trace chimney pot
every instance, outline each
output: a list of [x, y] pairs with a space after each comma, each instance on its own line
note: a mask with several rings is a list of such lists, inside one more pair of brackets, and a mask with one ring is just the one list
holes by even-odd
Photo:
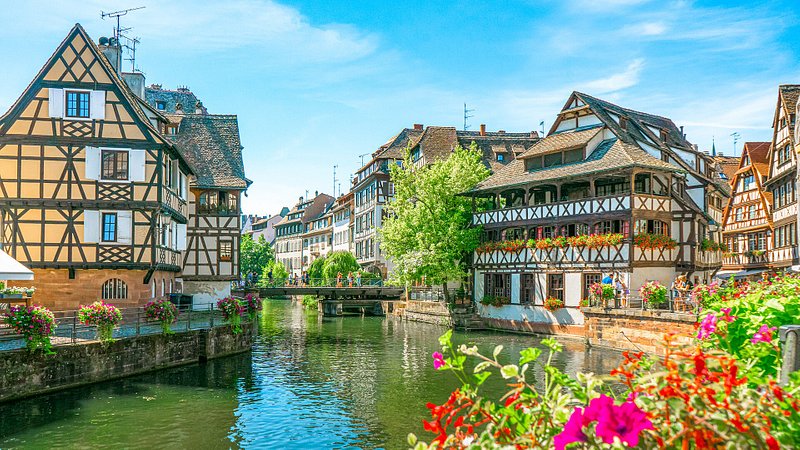
[[413, 127], [414, 130], [423, 130], [423, 124], [414, 124]]
[[505, 130], [498, 130], [497, 133], [500, 134], [505, 134]]
[[480, 124], [480, 136], [485, 136], [486, 134], [486, 125], [484, 124]]
[[319, 192], [317, 191], [315, 191], [315, 197], [319, 195]]
[[538, 138], [539, 136], [538, 132], [536, 131], [531, 131], [530, 133], [530, 137], [533, 138]]

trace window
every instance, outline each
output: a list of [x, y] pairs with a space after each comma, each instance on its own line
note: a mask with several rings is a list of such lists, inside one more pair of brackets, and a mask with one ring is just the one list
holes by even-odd
[[582, 161], [583, 159], [583, 148], [578, 148], [576, 149], [568, 150], [564, 152], [564, 158], [563, 163], [566, 164]]
[[162, 111], [166, 109], [166, 105], [164, 101], [156, 101], [156, 109], [158, 110], [162, 110]]
[[102, 216], [103, 230], [102, 241], [107, 242], [117, 242], [117, 213], [103, 213]]
[[501, 297], [510, 300], [510, 275], [508, 274], [486, 273], [484, 277], [485, 284], [484, 289], [484, 296]]
[[104, 282], [101, 289], [101, 298], [104, 300], [128, 299], [127, 284], [123, 280], [116, 278], [112, 278]]
[[564, 299], [564, 283], [563, 274], [548, 274], [548, 298], [551, 297], [559, 299], [563, 301]]
[[530, 273], [522, 273], [521, 276], [521, 285], [520, 300], [522, 304], [533, 304], [535, 301], [535, 275]]
[[497, 156], [497, 161], [502, 162], [505, 160], [505, 155], [500, 153], [498, 153]]
[[756, 219], [757, 211], [756, 206], [754, 205], [750, 205], [748, 208], [748, 216], [750, 220]]
[[603, 234], [612, 233], [621, 233], [627, 235], [628, 229], [627, 222], [620, 220], [608, 220], [595, 223], [594, 227], [595, 229], [595, 233]]
[[754, 175], [751, 173], [746, 175], [743, 179], [742, 186], [743, 190], [746, 191], [754, 188], [755, 187], [754, 180]]
[[219, 257], [220, 261], [231, 261], [232, 255], [232, 241], [220, 241]]
[[66, 117], [71, 118], [90, 118], [90, 92], [86, 91], [66, 91]]
[[667, 223], [658, 220], [654, 220], [638, 219], [635, 225], [635, 234], [643, 233], [669, 235], [669, 227]]
[[123, 150], [102, 150], [101, 155], [102, 166], [101, 177], [102, 180], [118, 180], [123, 181], [129, 179], [128, 156], [128, 152]]
[[597, 283], [601, 283], [602, 279], [602, 273], [583, 273], [583, 288], [582, 299], [589, 299], [590, 289], [591, 285]]
[[741, 208], [737, 208], [735, 212], [735, 221], [737, 221], [738, 222], [743, 220], [743, 208], [739, 207]]

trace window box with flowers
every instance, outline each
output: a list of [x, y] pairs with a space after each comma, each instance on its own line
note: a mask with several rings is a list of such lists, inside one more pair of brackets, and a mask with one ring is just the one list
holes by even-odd
[[670, 237], [663, 234], [641, 233], [634, 236], [634, 245], [641, 249], [663, 249], [670, 250], [677, 247], [678, 243]]
[[545, 309], [551, 312], [554, 312], [560, 309], [564, 308], [564, 301], [558, 298], [554, 297], [549, 297], [544, 301], [543, 305]]
[[505, 305], [510, 304], [510, 300], [508, 297], [500, 296], [494, 296], [488, 295], [483, 297], [480, 301], [482, 305], [498, 307]]
[[711, 252], [720, 251], [727, 252], [727, 246], [723, 243], [719, 243], [709, 239], [702, 239], [700, 247], [701, 251], [707, 252]]

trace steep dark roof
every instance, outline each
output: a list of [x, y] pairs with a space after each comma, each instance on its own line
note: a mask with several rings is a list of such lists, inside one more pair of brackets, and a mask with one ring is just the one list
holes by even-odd
[[373, 154], [373, 158], [402, 159], [405, 157], [405, 152], [408, 147], [416, 144], [423, 133], [423, 130], [405, 128], [383, 145]]
[[608, 139], [599, 143], [589, 156], [584, 160], [579, 162], [537, 170], [526, 171], [524, 159], [517, 159], [476, 186], [472, 192], [478, 192], [504, 186], [509, 186], [534, 182], [542, 182], [573, 178], [582, 178], [588, 175], [604, 173], [612, 169], [621, 169], [639, 167], [675, 172], [680, 171], [676, 167], [653, 157], [638, 147], [616, 139]]
[[721, 172], [729, 183], [732, 183], [735, 175], [739, 167], [740, 163], [740, 158], [731, 156], [721, 156], [720, 155], [713, 157], [718, 166]]
[[195, 170], [196, 178], [192, 185], [202, 188], [223, 188], [246, 189], [251, 182], [245, 177], [237, 117], [233, 115], [189, 114], [169, 117], [180, 123], [177, 134], [171, 137], [179, 151]]
[[[332, 196], [322, 193], [318, 193], [312, 200], [305, 200], [301, 197], [300, 201], [292, 207], [292, 208], [277, 225], [284, 225], [288, 223], [295, 223], [299, 222], [304, 224], [319, 218], [326, 213], [335, 200]], [[303, 212], [299, 219], [290, 219], [289, 217], [301, 211]]]
[[166, 109], [158, 111], [167, 114], [176, 114], [176, 104], [181, 103], [183, 112], [190, 113], [195, 112], [195, 106], [199, 100], [189, 89], [167, 90], [151, 86], [145, 88], [145, 99], [147, 103], [151, 105], [156, 109], [156, 102], [163, 102]]

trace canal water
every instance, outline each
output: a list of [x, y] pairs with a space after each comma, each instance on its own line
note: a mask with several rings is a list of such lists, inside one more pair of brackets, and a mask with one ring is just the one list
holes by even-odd
[[[405, 448], [409, 431], [428, 440], [432, 437], [422, 430], [421, 420], [429, 418], [426, 402], [443, 403], [457, 384], [451, 373], [433, 370], [431, 353], [439, 350], [438, 337], [446, 330], [432, 325], [401, 321], [394, 318], [362, 317], [323, 318], [285, 300], [268, 300], [265, 305], [258, 338], [252, 353], [210, 361], [204, 365], [191, 365], [0, 405], [0, 448], [50, 449], [55, 448], [219, 449], [238, 448], [314, 449], [343, 448]], [[587, 351], [582, 343], [565, 341], [565, 350], [554, 363], [569, 372], [584, 371], [607, 374], [621, 359], [620, 353], [595, 349]], [[476, 344], [487, 353], [498, 344], [504, 344], [506, 357], [517, 357], [520, 349], [540, 345], [536, 337], [484, 332], [456, 333], [454, 341]], [[487, 388], [487, 395], [499, 396], [504, 390], [499, 378]]]

